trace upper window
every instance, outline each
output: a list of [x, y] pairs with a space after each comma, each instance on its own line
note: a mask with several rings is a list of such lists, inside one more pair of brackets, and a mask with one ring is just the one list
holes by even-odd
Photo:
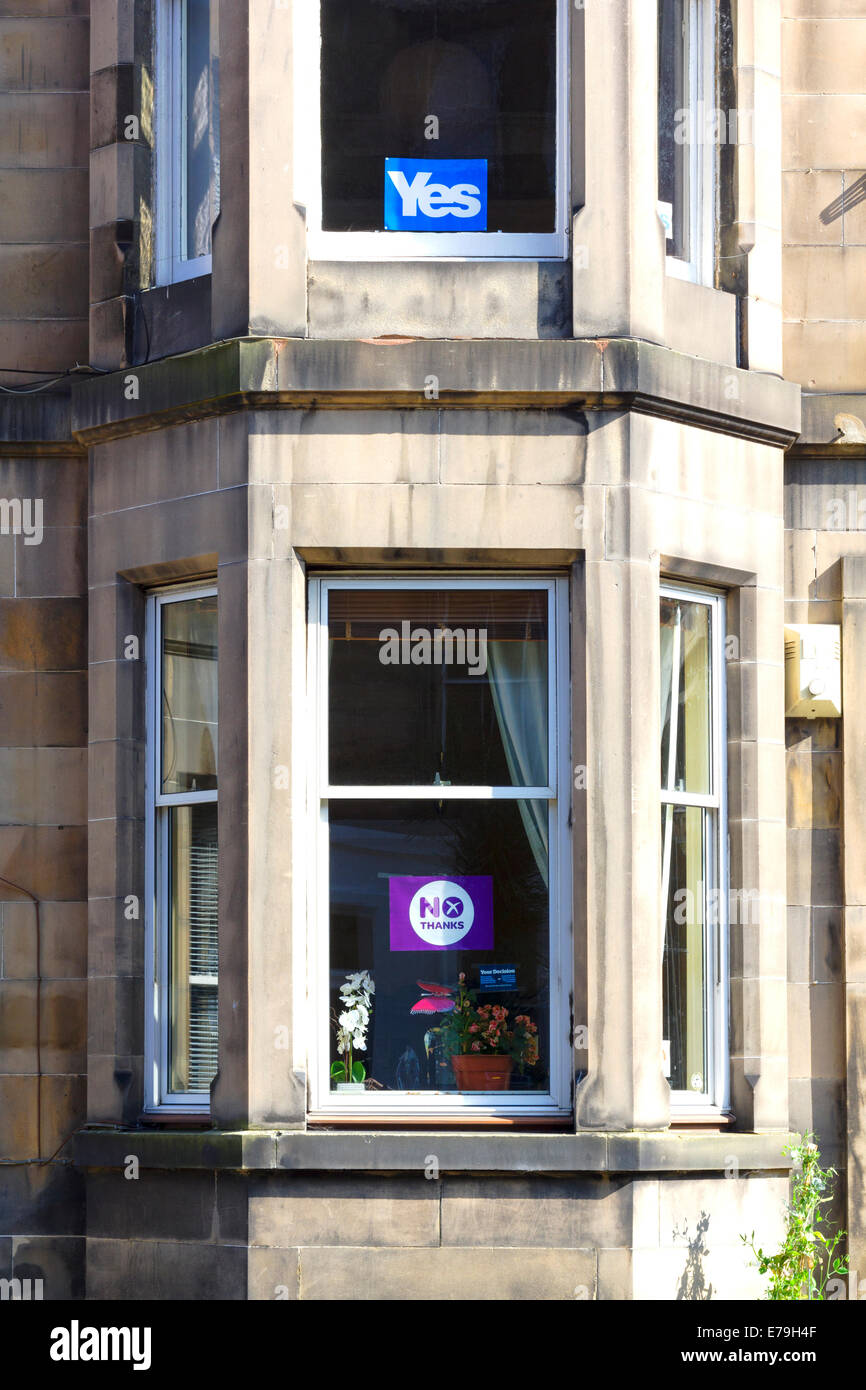
[[568, 1029], [570, 910], [567, 839], [570, 782], [568, 768], [567, 587], [558, 580], [397, 579], [313, 580], [310, 608], [320, 731], [314, 776], [319, 829], [316, 920], [315, 1056], [312, 1060], [312, 1102], [316, 1111], [436, 1114], [444, 1110], [489, 1114], [566, 1112], [571, 1105]]
[[663, 587], [661, 598], [661, 732], [662, 901], [665, 913], [663, 972], [664, 1057], [675, 1109], [721, 1109], [727, 1105], [727, 922], [725, 756], [723, 693], [723, 597], [687, 587]]
[[659, 164], [659, 212], [667, 231], [668, 271], [676, 276], [712, 287], [714, 280], [717, 125], [716, 121], [715, 6], [712, 0], [659, 0], [658, 160]]
[[309, 103], [315, 102], [319, 169], [311, 172], [308, 205], [312, 255], [331, 258], [448, 256], [519, 257], [566, 255], [565, 90], [568, 6], [561, 0], [375, 0], [324, 0], [300, 8], [299, 27], [320, 18], [319, 33], [309, 32], [299, 52], [319, 51], [315, 94], [310, 89], [307, 62], [300, 73], [306, 141], [310, 126]]
[[211, 229], [219, 209], [219, 113], [218, 4], [213, 0], [158, 0], [156, 13], [155, 72], [155, 134], [156, 284], [168, 284], [211, 272]]
[[209, 1105], [209, 1088], [217, 1067], [218, 940], [217, 699], [217, 597], [213, 590], [173, 589], [150, 597], [148, 611], [147, 899], [148, 965], [148, 1018], [146, 1106], [204, 1109]]

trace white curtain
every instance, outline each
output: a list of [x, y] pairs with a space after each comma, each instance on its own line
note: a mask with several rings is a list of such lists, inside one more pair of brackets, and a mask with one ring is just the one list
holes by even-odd
[[[487, 646], [489, 682], [512, 783], [516, 786], [548, 785], [548, 645], [546, 641], [489, 641]], [[547, 801], [519, 800], [517, 804], [538, 869], [545, 886], [549, 886], [549, 838]]]

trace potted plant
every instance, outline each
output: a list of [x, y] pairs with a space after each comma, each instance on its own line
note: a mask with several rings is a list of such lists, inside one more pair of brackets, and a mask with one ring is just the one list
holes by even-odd
[[342, 1058], [332, 1063], [330, 1076], [338, 1092], [363, 1092], [365, 1088], [366, 1070], [362, 1062], [354, 1059], [354, 1051], [365, 1051], [375, 986], [368, 972], [362, 971], [348, 975], [340, 990], [342, 1010], [334, 1019], [337, 1037], [337, 1049]]
[[537, 1026], [525, 1015], [516, 1015], [513, 1022], [509, 1022], [509, 1012], [503, 1005], [491, 1004], [478, 1005], [476, 992], [467, 989], [465, 973], [458, 976], [457, 995], [453, 1010], [442, 1025], [442, 1037], [451, 1054], [451, 1064], [459, 1091], [508, 1090], [515, 1062], [521, 1070], [527, 1065], [534, 1065], [538, 1059]]

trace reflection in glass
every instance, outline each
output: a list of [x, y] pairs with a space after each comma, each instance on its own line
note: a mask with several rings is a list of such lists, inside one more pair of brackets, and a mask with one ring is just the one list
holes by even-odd
[[186, 244], [183, 254], [187, 260], [211, 253], [211, 229], [218, 210], [219, 150], [218, 60], [216, 43], [211, 28], [211, 0], [186, 0], [186, 19], [184, 34], [186, 45], [183, 77], [186, 130], [185, 174]]
[[544, 787], [548, 785], [548, 595], [546, 590], [395, 590], [332, 590], [329, 595], [329, 779], [332, 785], [452, 785]]
[[[515, 983], [496, 984], [478, 995], [478, 1001], [507, 1008], [511, 1019], [525, 1013], [538, 1027], [539, 1060], [535, 1065], [513, 1070], [510, 1090], [546, 1091], [549, 1084], [550, 1038], [549, 1011], [549, 922], [546, 802], [482, 801], [435, 801], [383, 802], [332, 802], [329, 809], [330, 855], [330, 1005], [337, 1010], [339, 987], [350, 972], [369, 970], [376, 989], [364, 1064], [369, 1078], [385, 1091], [456, 1091], [454, 1074], [442, 1036], [442, 1014], [436, 1012], [437, 990], [456, 989], [459, 973], [465, 972], [470, 990], [484, 984], [481, 967], [513, 966]], [[492, 880], [493, 944], [482, 949], [451, 947], [427, 950], [420, 935], [417, 950], [403, 947], [407, 938], [392, 935], [391, 881], [404, 878], [435, 881], [480, 878]], [[412, 1013], [420, 998], [426, 998], [425, 1012]]]
[[670, 1084], [673, 1089], [701, 1093], [707, 1089], [706, 990], [706, 932], [705, 927], [707, 868], [705, 860], [705, 821], [712, 813], [697, 807], [676, 807], [668, 805], [662, 808], [663, 898], [666, 914], [665, 944], [663, 962], [663, 1000], [664, 1034], [670, 1045]]
[[[386, 158], [487, 159], [489, 184], [488, 231], [542, 233], [555, 231], [556, 99], [556, 0], [428, 0], [322, 0], [322, 136], [323, 228], [337, 231], [382, 230], [384, 223], [384, 171]], [[438, 139], [431, 141], [426, 135], [430, 113], [438, 118]]]
[[167, 817], [170, 909], [169, 931], [170, 987], [169, 1058], [170, 1088], [172, 1092], [206, 1092], [217, 1070], [218, 936], [217, 807], [214, 802], [166, 808], [161, 814]]
[[711, 719], [712, 666], [711, 653], [711, 613], [708, 605], [664, 596], [661, 600], [661, 707], [662, 725], [661, 770], [662, 786], [664, 790], [710, 794], [714, 789], [711, 784], [711, 758], [712, 752]]
[[161, 789], [164, 794], [217, 789], [217, 597], [213, 595], [163, 604], [161, 609], [162, 675], [162, 734]]

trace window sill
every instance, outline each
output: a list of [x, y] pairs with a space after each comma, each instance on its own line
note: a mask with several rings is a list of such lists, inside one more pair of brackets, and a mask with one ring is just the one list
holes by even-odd
[[[657, 1131], [552, 1133], [444, 1131], [441, 1127], [432, 1131], [321, 1130], [169, 1132], [133, 1130], [83, 1129], [74, 1137], [73, 1158], [79, 1168], [124, 1168], [130, 1148], [130, 1134], [135, 1136], [135, 1151], [143, 1168], [311, 1172], [422, 1172], [431, 1152], [431, 1133], [436, 1135], [435, 1154], [441, 1173], [566, 1175], [581, 1172], [642, 1175], [685, 1172], [723, 1173], [730, 1164], [731, 1133]], [[741, 1170], [788, 1172], [792, 1163], [782, 1155], [782, 1146], [794, 1142], [795, 1135], [783, 1131], [763, 1133], [737, 1133], [737, 1158]]]

